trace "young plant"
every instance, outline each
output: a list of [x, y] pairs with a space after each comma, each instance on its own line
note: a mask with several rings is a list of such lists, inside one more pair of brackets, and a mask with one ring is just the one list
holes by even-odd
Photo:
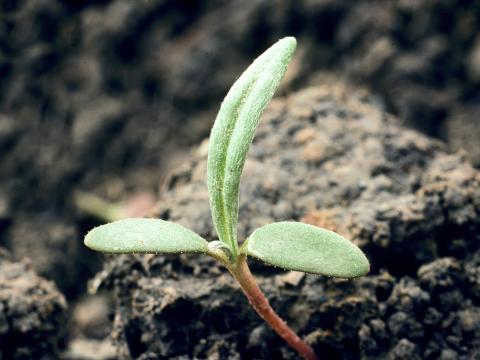
[[151, 253], [160, 254], [199, 253], [211, 256], [221, 262], [238, 282], [253, 308], [275, 331], [305, 359], [317, 359], [314, 351], [277, 315], [260, 289], [250, 271], [246, 259], [251, 256], [268, 264], [285, 269], [345, 278], [362, 276], [369, 271], [369, 263], [362, 251], [348, 240], [329, 230], [297, 222], [279, 222], [266, 225], [256, 230], [239, 246], [237, 238], [238, 205], [240, 179], [247, 153], [252, 141], [261, 114], [279, 85], [296, 48], [296, 40], [292, 37], [287, 37], [277, 42], [254, 61], [234, 84], [223, 101], [212, 130], [209, 145], [207, 170], [209, 197], [213, 222], [219, 239], [209, 242], [190, 230], [180, 225], [159, 219], [133, 218], [116, 221], [93, 229], [85, 237], [86, 246], [105, 253]]

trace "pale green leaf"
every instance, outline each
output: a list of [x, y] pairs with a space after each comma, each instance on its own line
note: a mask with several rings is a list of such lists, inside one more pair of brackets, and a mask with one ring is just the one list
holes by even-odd
[[286, 269], [338, 277], [356, 277], [364, 275], [369, 271], [369, 262], [361, 250], [348, 240], [334, 232], [310, 225], [296, 222], [279, 222], [264, 226], [253, 232], [242, 249], [245, 253], [261, 260], [266, 263]]
[[178, 224], [158, 219], [140, 218], [131, 218], [117, 221], [100, 226], [93, 229], [87, 234], [84, 241], [86, 246], [94, 250], [109, 253], [183, 253], [187, 252], [200, 253], [207, 253], [208, 249], [208, 244], [206, 240], [190, 230]]
[[233, 85], [222, 103], [210, 136], [208, 160], [208, 187], [213, 221], [220, 239], [231, 247], [235, 256], [237, 249], [237, 238], [236, 229], [238, 218], [238, 196], [240, 179], [247, 153], [252, 141], [261, 114], [278, 87], [296, 48], [296, 40], [292, 37], [287, 37], [280, 40], [267, 50], [254, 61]]

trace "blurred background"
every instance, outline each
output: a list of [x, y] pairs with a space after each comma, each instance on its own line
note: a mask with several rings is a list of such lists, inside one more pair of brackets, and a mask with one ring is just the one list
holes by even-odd
[[442, 140], [454, 151], [462, 149], [476, 166], [480, 166], [480, 2], [472, 0], [357, 0], [209, 0], [84, 0], [1, 0], [0, 5], [0, 246], [7, 248], [16, 260], [30, 255], [33, 268], [41, 275], [53, 280], [71, 302], [83, 295], [86, 282], [101, 266], [100, 257], [93, 257], [81, 246], [83, 234], [95, 221], [82, 208], [100, 199], [131, 204], [130, 208], [142, 212], [156, 201], [158, 190], [169, 168], [180, 166], [190, 147], [207, 137], [220, 103], [229, 87], [253, 58], [278, 39], [287, 35], [296, 36], [299, 44], [298, 52], [284, 83], [283, 92], [338, 79], [366, 88], [377, 98], [379, 106], [398, 116], [405, 125]]

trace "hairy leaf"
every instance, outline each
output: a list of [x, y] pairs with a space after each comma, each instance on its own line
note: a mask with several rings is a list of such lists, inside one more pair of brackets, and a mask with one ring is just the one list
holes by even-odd
[[292, 37], [286, 37], [277, 42], [254, 61], [233, 85], [222, 103], [210, 136], [208, 160], [208, 187], [213, 221], [218, 234], [221, 241], [228, 243], [235, 255], [237, 250], [237, 238], [236, 229], [238, 217], [238, 196], [240, 179], [247, 153], [252, 141], [261, 114], [278, 87], [296, 48], [296, 40]]
[[296, 222], [279, 222], [264, 226], [254, 231], [243, 248], [246, 253], [269, 264], [286, 269], [339, 277], [357, 277], [366, 274], [369, 270], [369, 262], [360, 249], [352, 243], [334, 232], [310, 225]]
[[201, 253], [207, 253], [208, 249], [208, 244], [206, 240], [190, 230], [180, 225], [170, 222], [158, 219], [140, 218], [131, 218], [117, 221], [100, 226], [93, 229], [87, 234], [84, 241], [86, 246], [94, 250], [109, 253], [182, 253], [186, 252]]

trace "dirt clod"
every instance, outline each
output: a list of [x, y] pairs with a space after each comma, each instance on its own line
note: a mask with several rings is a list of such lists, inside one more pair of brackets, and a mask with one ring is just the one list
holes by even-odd
[[[372, 264], [371, 274], [349, 282], [308, 275], [292, 285], [278, 286], [290, 275], [278, 275], [279, 270], [252, 263], [261, 285], [276, 310], [327, 359], [432, 359], [456, 355], [467, 360], [479, 352], [480, 329], [466, 319], [478, 317], [480, 296], [476, 290], [479, 252], [480, 174], [459, 154], [447, 154], [442, 144], [400, 126], [396, 119], [386, 115], [364, 96], [349, 87], [339, 84], [325, 94], [324, 89], [311, 88], [274, 103], [264, 115], [249, 156], [241, 189], [239, 234], [242, 239], [257, 226], [266, 222], [304, 218], [333, 225], [365, 250]], [[152, 355], [172, 358], [191, 357], [204, 358], [212, 354], [221, 358], [295, 358], [295, 354], [263, 324], [250, 308], [237, 286], [226, 272], [202, 257], [181, 258], [172, 262], [171, 258], [117, 257], [109, 262], [99, 278], [102, 285], [114, 289], [117, 299], [115, 336], [122, 349], [128, 348], [129, 356], [144, 358]], [[171, 176], [158, 210], [160, 217], [181, 223], [209, 239], [216, 239], [209, 216], [205, 179], [205, 153], [195, 152], [187, 166]], [[305, 144], [298, 141], [298, 136], [307, 127], [329, 139], [338, 151], [313, 162], [303, 160]], [[297, 108], [299, 103], [313, 114], [309, 120], [291, 115], [290, 108]], [[155, 266], [155, 275], [151, 274], [150, 266]]]
[[49, 359], [56, 358], [64, 345], [66, 329], [67, 305], [63, 296], [52, 282], [44, 279], [35, 274], [28, 263], [22, 262], [12, 262], [4, 256], [0, 254], [0, 359]]

